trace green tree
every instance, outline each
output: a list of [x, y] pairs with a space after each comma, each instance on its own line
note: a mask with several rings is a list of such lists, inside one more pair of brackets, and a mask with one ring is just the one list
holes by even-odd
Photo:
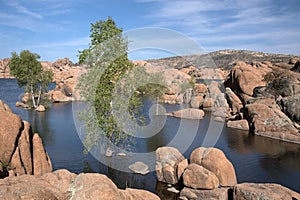
[[[139, 116], [139, 111], [142, 105], [141, 94], [141, 83], [136, 80], [141, 80], [140, 77], [147, 77], [145, 70], [132, 64], [128, 58], [128, 42], [126, 37], [122, 34], [123, 30], [117, 26], [110, 16], [105, 22], [101, 20], [91, 25], [91, 33], [90, 37], [91, 41], [89, 48], [79, 51], [79, 62], [87, 67], [87, 72], [81, 76], [78, 86], [80, 93], [85, 99], [88, 105], [84, 110], [80, 112], [80, 119], [84, 121], [86, 126], [85, 144], [86, 150], [90, 150], [94, 145], [101, 141], [107, 142], [108, 148], [110, 143], [116, 145], [122, 148], [127, 148], [134, 144], [132, 134], [134, 130], [134, 126], [129, 126], [128, 120], [134, 121], [137, 124], [142, 124], [143, 122]], [[159, 83], [157, 80], [155, 83]]]
[[[128, 59], [127, 50], [127, 39], [122, 34], [122, 29], [116, 26], [116, 24], [110, 16], [106, 21], [98, 20], [95, 24], [91, 24], [91, 42], [88, 49], [79, 52], [79, 63], [84, 64], [88, 70], [86, 74], [82, 75], [78, 87], [81, 94], [86, 100], [89, 106], [80, 113], [81, 119], [86, 122], [87, 135], [85, 137], [85, 146], [89, 149], [104, 136], [110, 140], [113, 144], [120, 145], [121, 142], [124, 146], [128, 141], [127, 135], [117, 123], [114, 115], [112, 106], [113, 94], [114, 89], [117, 83], [121, 80], [123, 75], [125, 75], [127, 71], [131, 70], [134, 66]], [[141, 104], [136, 95], [133, 95], [130, 100], [129, 111], [133, 117], [138, 108]]]
[[12, 75], [16, 77], [19, 87], [24, 87], [25, 91], [31, 93], [31, 99], [33, 107], [37, 108], [40, 104], [44, 94], [49, 84], [52, 80], [53, 75], [52, 71], [47, 70], [43, 70], [41, 63], [37, 60], [41, 57], [38, 54], [32, 53], [28, 50], [23, 50], [19, 56], [16, 52], [12, 52], [12, 56], [9, 63], [9, 67]]

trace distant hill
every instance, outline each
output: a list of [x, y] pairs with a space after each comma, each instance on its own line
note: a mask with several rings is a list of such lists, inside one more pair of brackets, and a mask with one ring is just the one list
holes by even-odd
[[169, 67], [174, 67], [179, 69], [191, 66], [192, 65], [196, 67], [214, 67], [226, 69], [230, 69], [236, 61], [243, 61], [247, 63], [267, 61], [274, 63], [288, 63], [290, 58], [300, 58], [300, 56], [291, 55], [285, 54], [272, 54], [268, 53], [258, 52], [243, 50], [222, 50], [218, 51], [199, 55], [179, 56], [157, 59], [151, 59], [146, 61], [150, 63], [157, 65], [163, 65]]

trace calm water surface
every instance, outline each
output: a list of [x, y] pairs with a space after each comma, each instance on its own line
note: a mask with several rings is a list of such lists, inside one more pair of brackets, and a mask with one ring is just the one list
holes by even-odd
[[[120, 188], [128, 187], [141, 188], [157, 193], [164, 199], [176, 199], [176, 195], [166, 191], [166, 185], [157, 182], [154, 172], [144, 176], [127, 173], [114, 170], [100, 163], [90, 154], [83, 154], [83, 145], [77, 133], [73, 118], [72, 103], [62, 103], [54, 104], [44, 113], [16, 108], [14, 103], [21, 97], [23, 90], [17, 87], [16, 80], [10, 79], [0, 79], [0, 98], [12, 108], [13, 112], [21, 116], [23, 120], [29, 121], [35, 131], [39, 133], [42, 138], [46, 149], [49, 154], [52, 161], [54, 170], [64, 168], [74, 173], [89, 172], [95, 172], [107, 174]], [[222, 149], [228, 158], [234, 165], [239, 183], [246, 182], [278, 183], [294, 190], [300, 193], [300, 145], [292, 144], [258, 136], [249, 135], [247, 131], [241, 131], [223, 127], [222, 132], [215, 146], [216, 147]], [[178, 131], [181, 121], [179, 119], [168, 117], [165, 125], [160, 133], [150, 138], [137, 140], [136, 149], [139, 152], [146, 152], [155, 150], [156, 148], [167, 144], [174, 138]], [[189, 148], [183, 153], [187, 158], [193, 150], [201, 145], [206, 134], [216, 134], [212, 132], [207, 133], [209, 125], [211, 119], [208, 113], [204, 119], [200, 121], [196, 136]], [[198, 121], [192, 120], [185, 120], [184, 134], [192, 134], [189, 128], [198, 123]], [[178, 106], [164, 105], [167, 111], [175, 110], [179, 108]], [[149, 109], [150, 102], [145, 99], [145, 110]], [[73, 106], [80, 106], [85, 103], [77, 102]]]

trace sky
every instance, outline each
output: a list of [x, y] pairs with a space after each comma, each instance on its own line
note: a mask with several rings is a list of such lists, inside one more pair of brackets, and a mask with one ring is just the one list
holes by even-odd
[[[66, 0], [0, 0], [0, 59], [10, 57], [13, 51], [18, 53], [22, 50], [29, 50], [40, 55], [43, 61], [54, 61], [61, 58], [68, 57], [74, 62], [78, 61], [78, 51], [87, 48], [90, 41], [90, 24], [100, 20], [106, 20], [109, 15], [125, 33], [133, 33], [134, 37], [128, 39], [134, 43], [137, 35], [149, 35], [147, 43], [152, 41], [156, 43], [150, 46], [154, 49], [129, 52], [130, 59], [137, 60], [164, 57], [173, 54], [166, 49], [155, 50], [157, 45], [167, 41], [174, 45], [178, 43], [178, 38], [173, 39], [174, 35], [180, 35], [194, 42], [206, 52], [228, 49], [250, 50], [271, 53], [279, 53], [300, 55], [300, 0], [252, 0], [248, 1], [236, 0], [157, 0]], [[160, 37], [159, 31], [152, 35], [150, 30], [167, 30], [170, 34], [165, 37]], [[141, 32], [135, 30], [145, 30]]]

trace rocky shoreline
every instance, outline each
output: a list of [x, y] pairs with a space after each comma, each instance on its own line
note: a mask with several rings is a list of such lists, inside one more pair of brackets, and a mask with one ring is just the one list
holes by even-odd
[[[51, 161], [42, 144], [42, 142], [38, 134], [33, 134], [29, 123], [21, 120], [20, 117], [12, 113], [10, 108], [0, 100], [0, 159], [1, 163], [0, 174], [2, 179], [0, 179], [0, 198], [3, 199], [107, 199], [132, 199], [151, 200], [163, 198], [168, 200], [168, 197], [163, 195], [159, 197], [152, 193], [144, 190], [127, 188], [125, 190], [119, 189], [107, 176], [94, 173], [82, 173], [78, 175], [63, 169], [52, 172]], [[221, 150], [216, 148], [209, 148], [201, 147], [194, 149], [189, 158], [185, 158], [178, 150], [172, 147], [161, 147], [156, 150], [156, 164], [155, 168], [158, 181], [169, 184], [168, 191], [179, 193], [180, 199], [223, 199], [227, 200], [236, 199], [290, 199], [300, 199], [300, 194], [278, 184], [266, 183], [262, 184], [258, 183], [237, 183], [236, 173], [234, 167]], [[175, 186], [179, 186], [180, 190], [176, 190]]]
[[[300, 64], [299, 57], [288, 55], [267, 54], [258, 52], [226, 50], [211, 53], [207, 55], [176, 57], [145, 61], [133, 61], [133, 63], [140, 67], [144, 67], [147, 73], [160, 73], [167, 88], [167, 92], [159, 99], [160, 102], [170, 104], [188, 104], [190, 108], [166, 114], [170, 116], [197, 119], [202, 119], [206, 112], [212, 112], [215, 121], [226, 122], [228, 127], [244, 130], [248, 130], [250, 134], [258, 135], [295, 143], [300, 143], [300, 108], [299, 104], [300, 98]], [[53, 63], [49, 62], [42, 62], [42, 68], [53, 71], [54, 75], [53, 81], [57, 84], [55, 88], [47, 93], [53, 102], [65, 102], [78, 100], [82, 100], [76, 87], [80, 75], [85, 72], [85, 68], [73, 63], [68, 59], [64, 58]], [[10, 77], [8, 64], [10, 59], [4, 59], [0, 61], [0, 78], [6, 77]], [[28, 99], [26, 93], [21, 102], [17, 102], [16, 105], [26, 108]], [[213, 66], [203, 66], [201, 60], [206, 61]], [[215, 64], [208, 60], [210, 58], [215, 59]], [[43, 111], [45, 110], [42, 106], [38, 111]], [[198, 82], [202, 80], [203, 84]], [[241, 59], [245, 61], [236, 60]]]

